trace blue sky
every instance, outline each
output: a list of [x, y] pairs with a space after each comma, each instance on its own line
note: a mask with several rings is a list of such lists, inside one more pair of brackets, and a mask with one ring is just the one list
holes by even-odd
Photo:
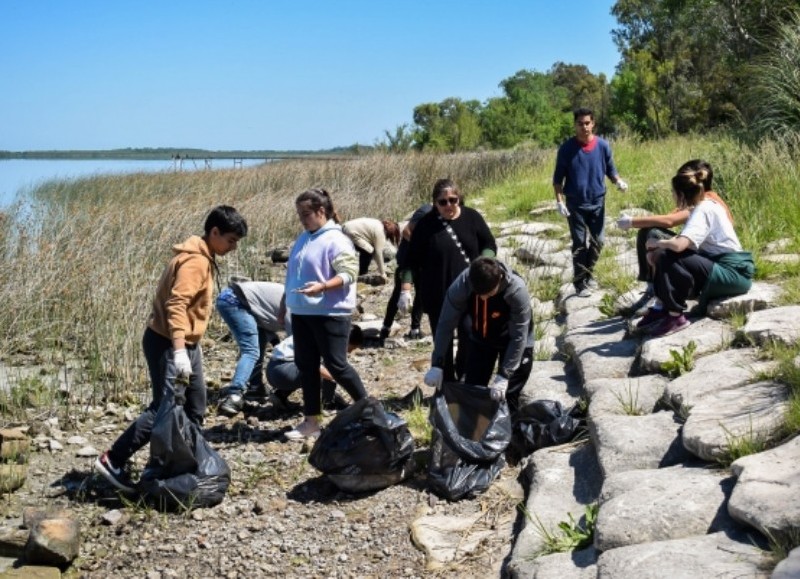
[[211, 149], [315, 150], [355, 144], [373, 144], [400, 125], [412, 122], [413, 107], [451, 97], [482, 100], [502, 94], [498, 83], [523, 69], [545, 72], [556, 62], [586, 65], [592, 73], [612, 76], [620, 58], [610, 34], [616, 23], [610, 12], [612, 0], [400, 0], [172, 0], [4, 0], [0, 6], [0, 150], [97, 149], [136, 147], [193, 147]]

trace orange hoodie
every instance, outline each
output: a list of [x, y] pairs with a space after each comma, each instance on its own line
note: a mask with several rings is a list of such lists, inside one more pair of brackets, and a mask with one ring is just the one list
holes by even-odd
[[173, 246], [174, 256], [164, 270], [158, 284], [148, 325], [153, 330], [159, 334], [171, 339], [182, 337], [188, 344], [196, 344], [205, 333], [213, 307], [213, 273], [216, 264], [208, 246], [200, 236], [193, 235], [184, 242]]

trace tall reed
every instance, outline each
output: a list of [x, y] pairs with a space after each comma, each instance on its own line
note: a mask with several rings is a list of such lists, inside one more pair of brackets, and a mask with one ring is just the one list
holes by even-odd
[[88, 373], [84, 378], [98, 398], [117, 399], [133, 385], [147, 382], [139, 344], [158, 276], [171, 254], [171, 247], [193, 233], [201, 234], [204, 218], [210, 208], [221, 203], [233, 205], [247, 217], [251, 232], [237, 251], [220, 260], [222, 285], [232, 273], [267, 280], [271, 269], [268, 257], [273, 247], [288, 246], [300, 230], [293, 203], [297, 195], [311, 186], [330, 189], [336, 207], [343, 219], [367, 216], [400, 220], [427, 198], [437, 178], [452, 176], [468, 194], [506, 178], [521, 167], [542, 161], [536, 152], [447, 155], [375, 155], [339, 161], [310, 160], [269, 163], [259, 167], [217, 171], [146, 173], [50, 181], [32, 192], [27, 203], [15, 205], [6, 212], [0, 248], [5, 266], [0, 273], [0, 356], [5, 357], [17, 352], [33, 352], [44, 362], [56, 363], [76, 355], [85, 361]]

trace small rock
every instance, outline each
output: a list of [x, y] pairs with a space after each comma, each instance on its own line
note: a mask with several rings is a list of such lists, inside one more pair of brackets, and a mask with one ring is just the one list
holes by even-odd
[[99, 455], [99, 451], [92, 446], [88, 445], [83, 447], [77, 451], [76, 455], [80, 457], [95, 457]]

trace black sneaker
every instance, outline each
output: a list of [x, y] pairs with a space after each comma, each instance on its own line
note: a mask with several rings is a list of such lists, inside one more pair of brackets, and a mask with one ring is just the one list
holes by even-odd
[[249, 399], [257, 399], [262, 400], [267, 398], [270, 393], [265, 384], [260, 384], [254, 385], [250, 384], [245, 393], [245, 397]]
[[647, 290], [634, 302], [621, 308], [620, 309], [620, 316], [638, 317], [646, 314], [653, 299], [654, 295], [651, 291]]
[[121, 491], [132, 494], [135, 490], [135, 485], [130, 479], [129, 475], [121, 468], [114, 467], [108, 456], [108, 451], [97, 458], [94, 465], [97, 472], [103, 476], [108, 482]]
[[244, 406], [244, 391], [237, 389], [232, 390], [228, 390], [227, 394], [219, 400], [218, 409], [217, 408], [218, 413], [228, 417], [232, 417], [241, 412]]
[[408, 333], [404, 335], [404, 338], [408, 340], [419, 340], [424, 338], [425, 334], [418, 328], [412, 328]]
[[326, 401], [322, 401], [322, 409], [323, 415], [331, 414], [344, 409], [348, 407], [349, 405], [343, 397], [336, 393], [331, 400]]
[[289, 399], [289, 393], [278, 391], [274, 391], [268, 396], [268, 401], [272, 406], [275, 412], [281, 413], [292, 414], [296, 413], [301, 409], [302, 405], [298, 403], [292, 402]]

